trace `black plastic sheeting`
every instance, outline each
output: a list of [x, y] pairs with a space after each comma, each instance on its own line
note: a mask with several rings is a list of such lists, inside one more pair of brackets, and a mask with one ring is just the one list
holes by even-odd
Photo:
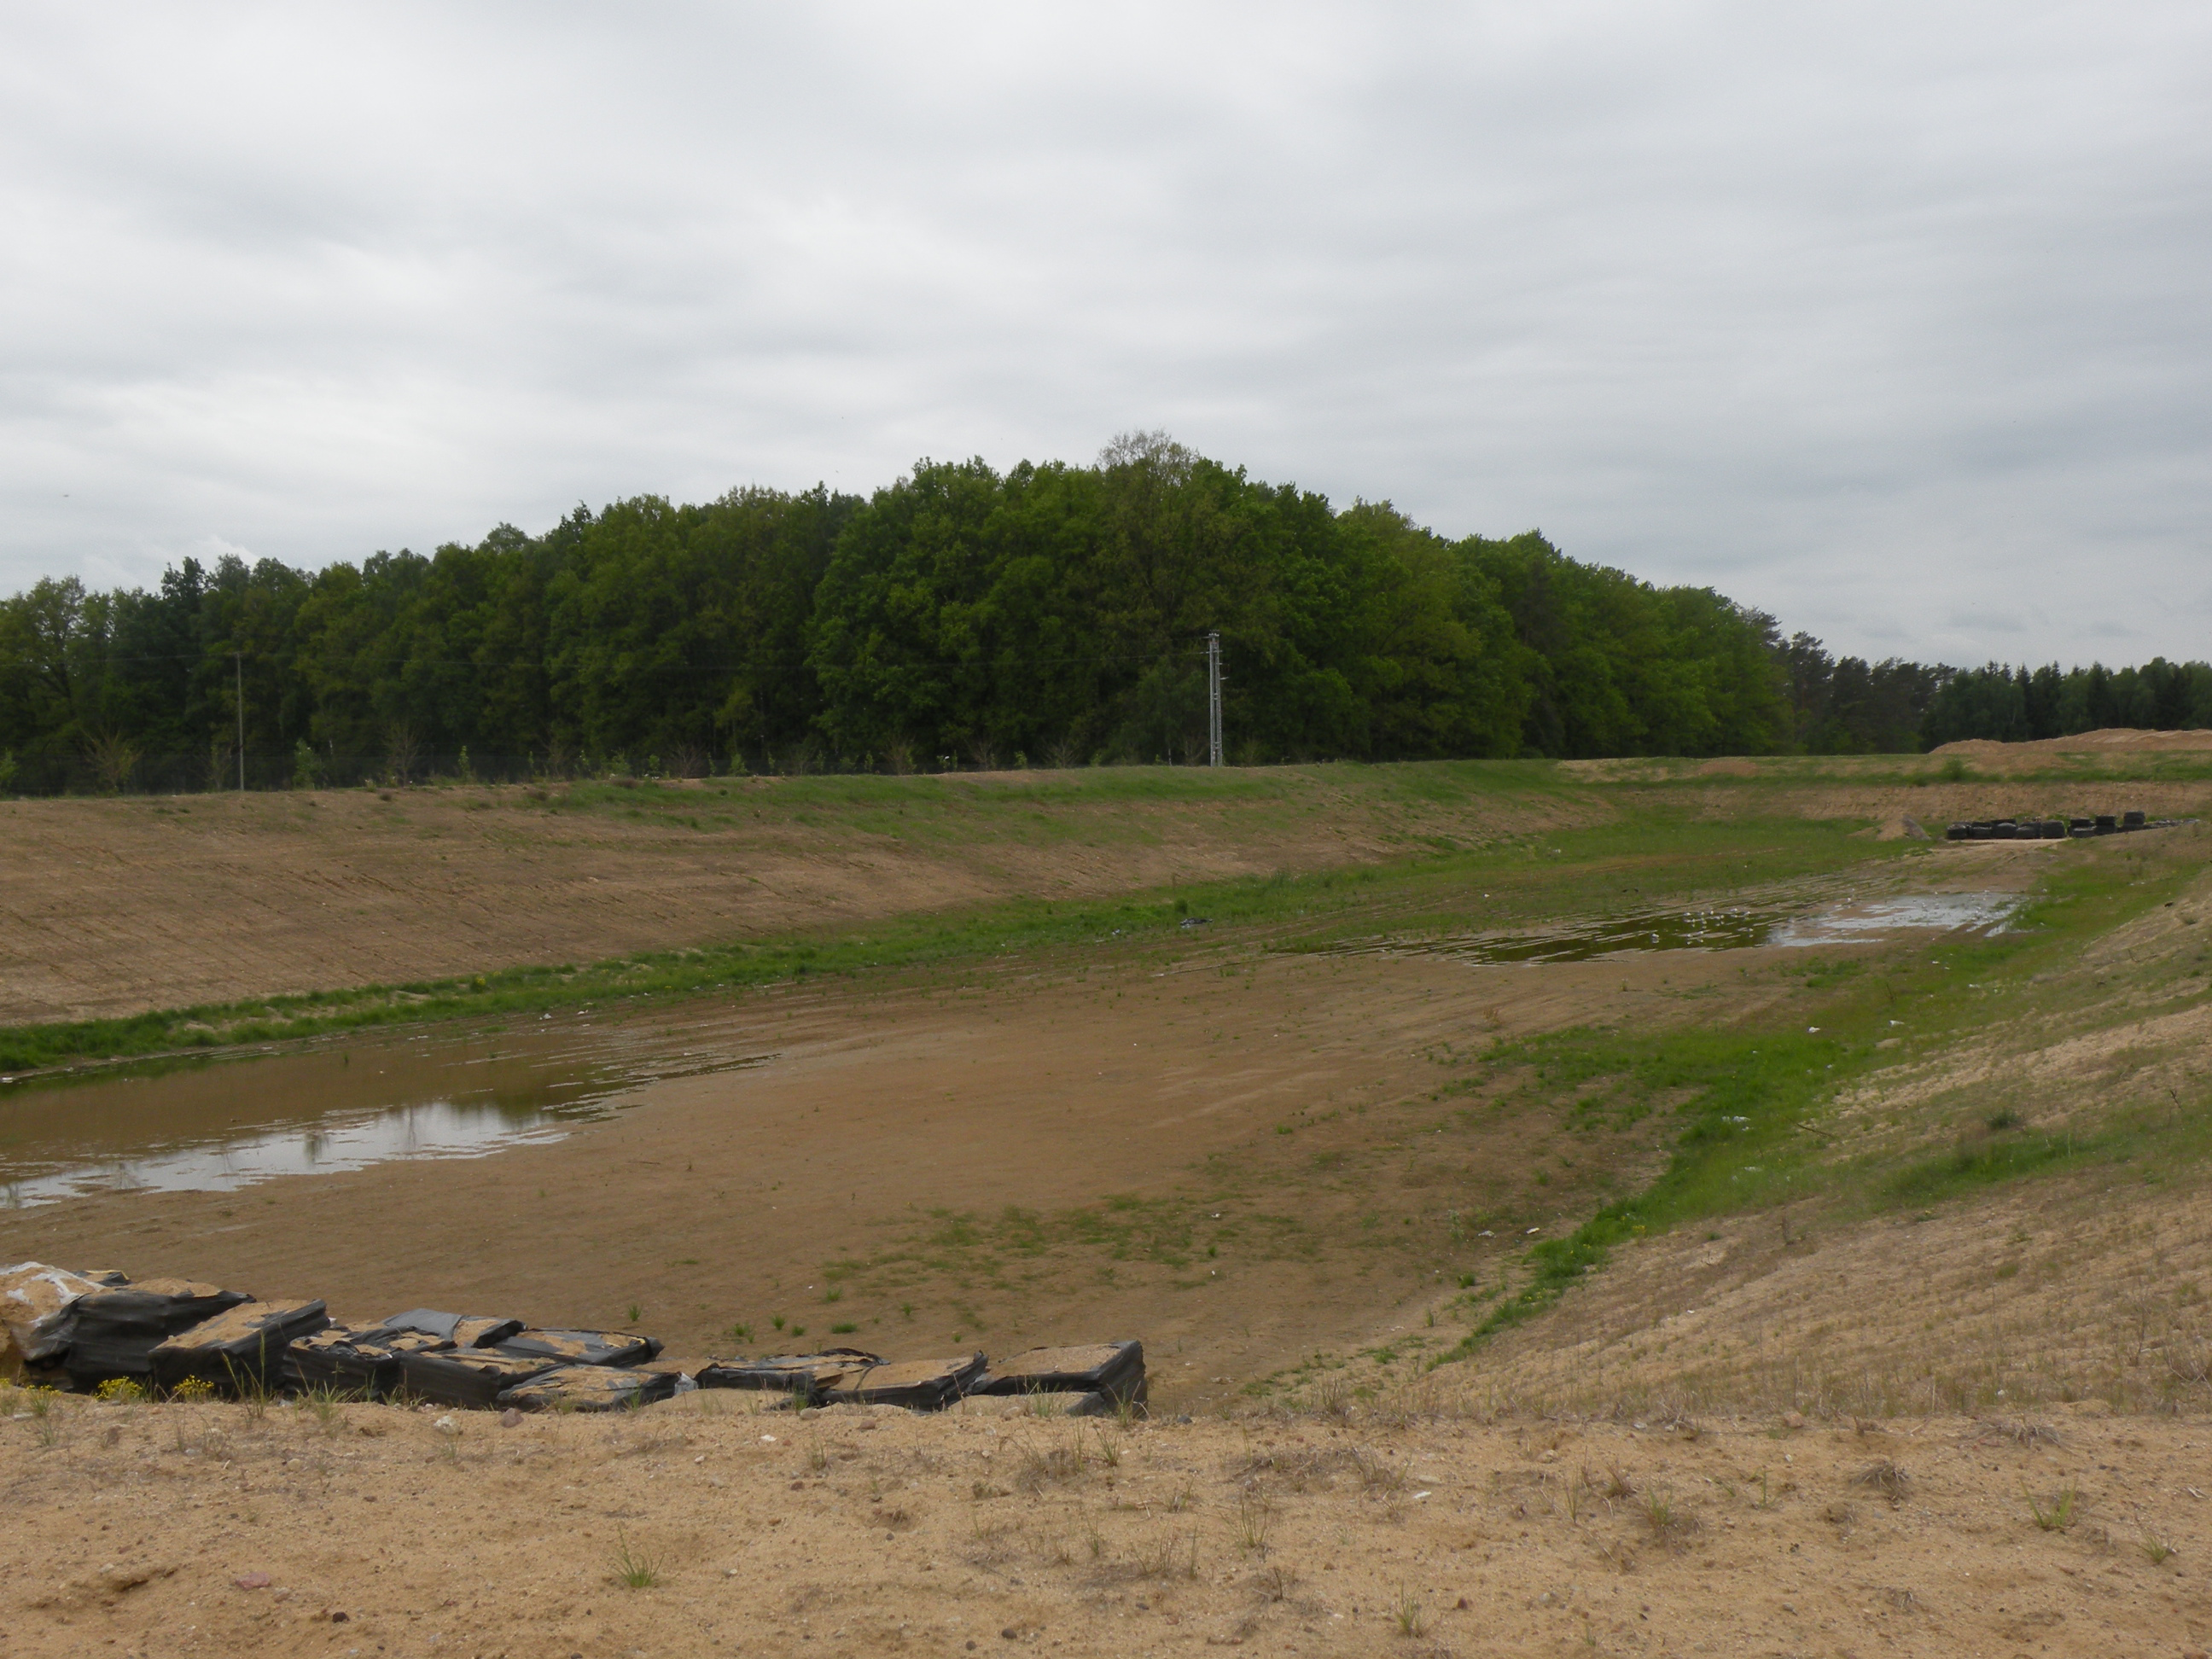
[[896, 1406], [919, 1411], [939, 1411], [954, 1403], [983, 1377], [988, 1365], [985, 1355], [979, 1351], [969, 1356], [879, 1364], [843, 1375], [817, 1391], [820, 1404], [844, 1403]]
[[553, 1363], [573, 1365], [622, 1366], [642, 1364], [659, 1355], [663, 1345], [656, 1339], [630, 1334], [580, 1330], [526, 1328], [494, 1344], [501, 1352], [545, 1358]]
[[2179, 820], [2150, 820], [2144, 811], [2132, 809], [2123, 813], [2062, 818], [2027, 817], [1958, 822], [1948, 826], [1945, 838], [1953, 841], [1983, 840], [2033, 840], [2079, 838], [2175, 827]]
[[71, 1387], [85, 1392], [113, 1377], [143, 1382], [153, 1376], [153, 1349], [170, 1338], [185, 1333], [222, 1313], [252, 1300], [246, 1293], [186, 1280], [156, 1279], [92, 1292], [76, 1302], [70, 1345], [64, 1362]]
[[491, 1409], [501, 1392], [556, 1368], [556, 1362], [544, 1358], [511, 1354], [487, 1349], [464, 1349], [447, 1347], [402, 1350], [398, 1353], [403, 1391], [410, 1397], [438, 1404], [479, 1409]]
[[335, 1323], [317, 1333], [294, 1340], [286, 1350], [281, 1372], [285, 1387], [301, 1390], [328, 1390], [367, 1400], [384, 1400], [399, 1390], [403, 1372], [398, 1354], [382, 1340], [394, 1334], [378, 1328], [361, 1332]]
[[525, 1330], [524, 1320], [462, 1315], [417, 1308], [381, 1321], [382, 1328], [396, 1332], [409, 1331], [437, 1337], [461, 1348], [491, 1347]]
[[152, 1374], [155, 1383], [166, 1391], [190, 1378], [200, 1378], [231, 1392], [264, 1392], [279, 1385], [282, 1364], [291, 1342], [323, 1329], [329, 1322], [323, 1300], [272, 1303], [245, 1302], [161, 1343], [151, 1351]]
[[627, 1409], [670, 1398], [679, 1387], [678, 1373], [623, 1367], [586, 1364], [559, 1366], [498, 1394], [496, 1405], [529, 1411], [601, 1412]]
[[988, 1375], [968, 1392], [988, 1395], [1018, 1395], [1036, 1393], [1103, 1393], [1118, 1401], [1141, 1401], [1146, 1390], [1146, 1363], [1141, 1341], [1129, 1340], [1093, 1345], [1035, 1348], [993, 1364]]
[[703, 1389], [737, 1389], [790, 1393], [804, 1402], [811, 1402], [821, 1389], [834, 1381], [884, 1363], [879, 1356], [856, 1349], [836, 1348], [809, 1355], [768, 1357], [757, 1359], [712, 1360], [696, 1374], [697, 1385]]

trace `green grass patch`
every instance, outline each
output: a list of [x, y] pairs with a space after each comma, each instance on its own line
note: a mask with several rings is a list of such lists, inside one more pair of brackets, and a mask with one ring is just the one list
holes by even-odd
[[1466, 1358], [1487, 1337], [1543, 1313], [1626, 1241], [1694, 1221], [1756, 1210], [1817, 1194], [1847, 1214], [1925, 1206], [2011, 1181], [2098, 1164], [2143, 1163], [2149, 1179], [2161, 1165], [2212, 1154], [2212, 1115], [2204, 1098], [2111, 1114], [2084, 1133], [2013, 1133], [2021, 1118], [2009, 1109], [1987, 1115], [1974, 1134], [1942, 1151], [1835, 1161], [1820, 1123], [1839, 1091], [1889, 1060], [1877, 1043], [1901, 1024], [1936, 1040], [1959, 1037], [2000, 1012], [2017, 1016], [2029, 994], [2044, 997], [2047, 1018], [2087, 996], [2083, 980], [2063, 981], [2085, 943], [2162, 902], [2196, 872], [2190, 865], [2135, 849], [2114, 848], [2048, 866], [2039, 894], [2005, 933], [1899, 948], [1860, 963], [1808, 963], [1785, 970], [1808, 994], [1753, 1030], [1680, 1030], [1644, 1036], [1581, 1028], [1494, 1048], [1485, 1059], [1491, 1074], [1525, 1067], [1528, 1080], [1499, 1109], [1572, 1097], [1569, 1124], [1626, 1123], [1669, 1099], [1677, 1122], [1668, 1168], [1644, 1192], [1604, 1206], [1565, 1237], [1538, 1243], [1522, 1259], [1525, 1275], [1439, 1363]]

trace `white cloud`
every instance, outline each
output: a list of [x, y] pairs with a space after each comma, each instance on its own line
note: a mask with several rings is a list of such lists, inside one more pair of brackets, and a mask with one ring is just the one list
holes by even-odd
[[158, 8], [15, 13], [0, 73], [0, 587], [62, 570], [141, 580], [211, 536], [302, 564], [548, 523], [574, 502], [653, 490], [698, 499], [744, 482], [869, 488], [927, 454], [1085, 458], [1116, 429], [1162, 424], [1211, 453], [1342, 498], [1385, 496], [1448, 533], [1541, 526], [1571, 551], [1662, 580], [1711, 583], [1850, 650], [1973, 659], [2133, 649], [2201, 656], [2203, 545], [2212, 408], [2201, 273], [2212, 266], [2212, 129], [2203, 120], [2212, 14], [2183, 5], [1578, 5], [1073, 6]]

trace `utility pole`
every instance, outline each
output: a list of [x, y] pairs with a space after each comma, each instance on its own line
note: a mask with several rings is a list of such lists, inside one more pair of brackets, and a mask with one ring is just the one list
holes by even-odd
[[246, 788], [246, 762], [242, 669], [242, 652], [234, 652], [236, 673], [237, 741], [239, 789], [242, 793]]
[[1224, 744], [1222, 713], [1219, 633], [1213, 630], [1207, 635], [1208, 697], [1209, 702], [1209, 766], [1218, 769], [1224, 765]]

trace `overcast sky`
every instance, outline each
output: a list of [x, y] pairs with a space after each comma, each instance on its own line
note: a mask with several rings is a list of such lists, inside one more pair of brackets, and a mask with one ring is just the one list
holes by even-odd
[[1540, 528], [1567, 552], [1658, 580], [1711, 584], [1847, 651], [1958, 661], [2212, 655], [2212, 10], [2195, 3], [1701, 3], [931, 5], [5, 5], [0, 27], [0, 590], [72, 571], [99, 585], [151, 583], [176, 558], [232, 551], [307, 565], [550, 524], [573, 505], [649, 492], [698, 501], [743, 483], [873, 489], [925, 457], [1088, 460], [1116, 431], [1155, 427], [1261, 477], [1395, 504], [1447, 535]]

